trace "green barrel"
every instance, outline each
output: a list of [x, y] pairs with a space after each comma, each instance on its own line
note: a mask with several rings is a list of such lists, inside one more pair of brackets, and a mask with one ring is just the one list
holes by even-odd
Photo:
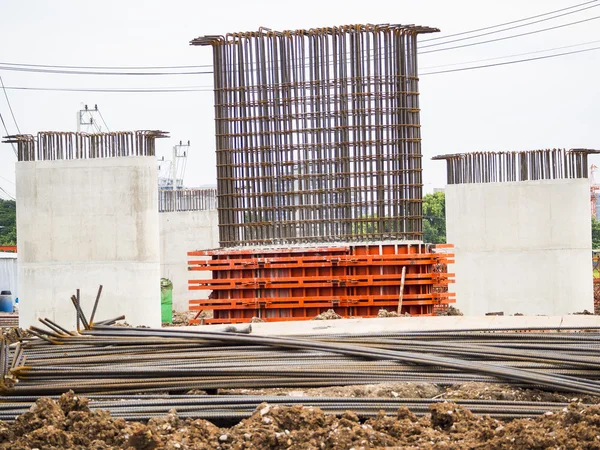
[[172, 296], [173, 286], [171, 281], [162, 277], [161, 282], [161, 315], [163, 323], [172, 323]]

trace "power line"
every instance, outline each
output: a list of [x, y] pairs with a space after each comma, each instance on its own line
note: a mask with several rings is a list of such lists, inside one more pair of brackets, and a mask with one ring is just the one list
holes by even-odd
[[21, 132], [12, 109], [11, 104], [6, 91], [1, 75], [0, 78], [0, 83], [2, 87], [8, 106], [15, 125], [19, 134], [21, 134]]
[[101, 110], [97, 110], [98, 113], [107, 131], [110, 131], [101, 112], [99, 111]]
[[[0, 120], [6, 133], [6, 135], [10, 135], [6, 126], [6, 124], [3, 117], [1, 113], [0, 114]], [[15, 147], [14, 143], [11, 143], [15, 156], [17, 156], [17, 151]]]
[[0, 188], [0, 192], [4, 192], [5, 195], [9, 197], [7, 198], [10, 200], [15, 200], [15, 198], [5, 190], [1, 187]]
[[558, 29], [574, 25], [599, 19], [600, 16], [594, 16], [594, 17], [564, 24], [551, 27], [547, 28], [524, 33], [516, 34], [499, 38], [482, 41], [450, 47], [444, 48], [425, 51], [419, 51], [418, 54], [424, 54], [437, 52], [478, 45], [510, 39], [535, 34], [542, 32], [547, 31]]
[[596, 50], [600, 50], [600, 46], [591, 48], [557, 54], [519, 60], [505, 62], [485, 65], [475, 66], [464, 68], [452, 69], [433, 72], [428, 72], [419, 75], [424, 76], [428, 75], [448, 73], [486, 68], [513, 64], [534, 61], [552, 58], [569, 55], [587, 52]]
[[0, 66], [0, 70], [9, 71], [40, 73], [48, 73], [70, 75], [100, 75], [104, 76], [108, 75], [121, 76], [161, 76], [184, 75], [212, 74], [212, 71], [175, 72], [117, 72], [95, 71], [78, 71], [64, 70], [46, 69], [23, 67], [8, 67]]
[[521, 22], [528, 20], [537, 18], [563, 11], [586, 5], [591, 3], [595, 3], [599, 0], [593, 0], [560, 9], [524, 18], [503, 23], [495, 25], [471, 30], [452, 34], [443, 36], [439, 36], [432, 38], [422, 40], [421, 42], [426, 42], [453, 37], [496, 28], [503, 26]]
[[468, 64], [476, 63], [494, 60], [503, 59], [541, 53], [569, 48], [598, 43], [600, 42], [600, 40], [595, 40], [583, 43], [564, 46], [522, 53], [489, 58], [475, 60], [465, 61], [458, 63], [453, 63], [431, 66], [424, 67], [420, 67], [420, 70], [425, 70], [430, 69]]
[[[213, 64], [199, 65], [154, 66], [86, 66], [64, 65], [55, 65], [35, 64], [4, 62], [0, 62], [0, 65], [5, 66], [40, 68], [69, 69], [92, 70], [137, 70], [186, 69], [209, 68], [213, 67]], [[438, 37], [426, 39], [419, 41], [422, 43], [459, 36], [492, 29], [525, 21], [542, 17], [598, 2], [599, 0], [592, 0], [563, 8], [499, 24]], [[532, 23], [521, 25], [523, 26], [530, 25]], [[441, 43], [434, 45], [443, 45]]]
[[[56, 74], [79, 75], [153, 76], [186, 75], [213, 74], [213, 71], [175, 72], [117, 72], [69, 70], [43, 69], [40, 67], [65, 68], [92, 68], [115, 69], [125, 67], [109, 66], [89, 66], [85, 67], [77, 66], [59, 66], [32, 64], [0, 63], [0, 70], [31, 72], [36, 73], [51, 73]], [[562, 28], [598, 19], [600, 15], [590, 18], [533, 31], [504, 37], [444, 48], [417, 52], [420, 54], [424, 54], [478, 45], [535, 34]], [[600, 6], [596, 4], [585, 8], [521, 25], [465, 38], [420, 47], [426, 48], [479, 37], [533, 24]], [[596, 3], [600, 0], [593, 0], [588, 2], [526, 18], [502, 24], [461, 33], [457, 33], [449, 36], [461, 35], [483, 30], [495, 28], [508, 24], [520, 22], [533, 18], [540, 17], [567, 10], [592, 3]], [[174, 69], [181, 68], [212, 67], [209, 65], [202, 66], [155, 66], [155, 68], [169, 68]], [[153, 68], [150, 66], [131, 66], [128, 68]], [[171, 92], [160, 88], [160, 92]], [[108, 92], [103, 89], [96, 92]], [[433, 39], [422, 41], [426, 42]]]
[[599, 7], [600, 3], [577, 10], [572, 11], [551, 17], [544, 18], [539, 20], [501, 29], [501, 30], [490, 31], [483, 33], [467, 37], [460, 38], [447, 41], [421, 46], [419, 48], [426, 48], [448, 44], [450, 43], [462, 41], [493, 34], [500, 33], [507, 31], [551, 20], [568, 15], [577, 13], [586, 10], [593, 8]]
[[33, 87], [11, 86], [5, 88], [8, 90], [19, 90], [42, 91], [73, 92], [91, 92], [114, 93], [162, 93], [185, 92], [213, 92], [213, 88], [207, 88], [205, 89], [201, 87], [197, 88], [190, 87], [190, 88], [182, 87], [184, 88], [162, 88], [132, 89], [124, 88], [120, 89], [100, 88], [53, 88]]
[[[202, 74], [209, 74], [213, 73], [212, 71], [200, 72], [152, 72], [148, 73], [138, 72], [97, 72], [89, 71], [89, 69], [112, 70], [147, 70], [170, 69], [184, 69], [207, 68], [213, 67], [211, 64], [201, 65], [157, 66], [90, 66], [56, 65], [33, 64], [0, 62], [0, 66], [0, 70], [8, 70], [63, 74], [94, 75], [175, 75]], [[592, 0], [582, 3], [536, 15], [495, 25], [428, 39], [421, 40], [421, 43], [488, 30], [537, 18], [542, 17], [598, 2], [599, 0]], [[578, 10], [533, 22], [492, 32], [466, 38], [423, 46], [421, 48], [436, 46], [467, 39], [483, 36], [537, 23], [599, 6], [599, 5], [594, 5]], [[523, 34], [505, 37], [497, 40], [507, 39], [554, 29], [595, 19], [598, 17], [580, 21]], [[59, 69], [82, 69], [85, 71], [75, 71], [49, 70], [46, 68]], [[482, 42], [469, 44], [465, 46], [482, 44], [496, 41], [496, 39]], [[435, 50], [436, 51], [448, 50], [463, 47], [462, 46], [453, 47]], [[418, 52], [421, 53], [429, 53], [434, 51]], [[2, 66], [14, 66], [12, 67], [1, 67]]]
[[150, 70], [173, 69], [192, 69], [209, 67], [213, 67], [213, 64], [201, 65], [193, 65], [171, 66], [82, 66], [60, 65], [27, 64], [23, 63], [16, 63], [0, 62], [0, 65], [11, 66], [15, 66], [45, 68], [70, 69], [97, 70]]
[[13, 185], [13, 186], [16, 184], [7, 179], [2, 177], [1, 175], [0, 178], [1, 179]]
[[[214, 92], [210, 86], [190, 86], [172, 87], [164, 88], [160, 87], [154, 88], [121, 88], [117, 89], [103, 88], [55, 88], [35, 87], [9, 86], [4, 89], [11, 90], [50, 91], [65, 92], [94, 92], [117, 93], [162, 93], [185, 92]], [[576, 54], [600, 49], [600, 47], [592, 47], [594, 48], [584, 49], [539, 57], [504, 62], [500, 63], [474, 66], [462, 68], [431, 72], [422, 73], [421, 76], [470, 70], [527, 62]], [[577, 46], [586, 45], [600, 41], [591, 41], [589, 42], [561, 47], [514, 55], [509, 55], [491, 59], [498, 59], [530, 54], [550, 51]], [[452, 65], [465, 64], [470, 62], [451, 64]], [[486, 61], [486, 59], [482, 60], [470, 61], [473, 62]]]

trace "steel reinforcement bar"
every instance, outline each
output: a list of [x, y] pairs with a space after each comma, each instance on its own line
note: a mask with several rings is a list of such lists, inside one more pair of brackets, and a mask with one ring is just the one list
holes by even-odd
[[155, 156], [155, 139], [168, 137], [168, 133], [157, 130], [139, 130], [135, 131], [94, 133], [72, 132], [39, 132], [37, 136], [29, 135], [18, 135], [6, 136], [4, 143], [17, 143], [17, 151], [18, 161], [40, 161], [103, 158], [131, 156]]
[[159, 189], [158, 194], [158, 200], [159, 212], [199, 211], [206, 210], [212, 210], [216, 209], [216, 189]]
[[223, 36], [204, 36], [191, 41], [192, 45], [213, 46], [219, 224], [221, 246], [393, 240], [419, 240], [422, 235], [422, 165], [417, 60], [417, 34], [440, 31], [434, 28], [398, 25], [350, 25], [344, 26], [279, 32], [262, 28], [257, 32], [230, 33]]
[[588, 154], [600, 152], [598, 150], [584, 149], [548, 149], [544, 150], [513, 152], [481, 152], [434, 156], [432, 160], [447, 160], [447, 184], [506, 182], [579, 178], [588, 178]]
[[[346, 411], [354, 411], [360, 418], [373, 417], [383, 411], [387, 414], [394, 414], [402, 407], [408, 408], [414, 415], [421, 416], [430, 412], [430, 406], [437, 403], [445, 403], [446, 399], [382, 398], [313, 397], [264, 396], [246, 395], [208, 396], [200, 395], [166, 396], [137, 395], [116, 398], [109, 396], [88, 396], [89, 406], [91, 410], [108, 410], [113, 417], [119, 417], [129, 420], [148, 420], [153, 417], [165, 416], [175, 409], [178, 417], [211, 420], [229, 420], [236, 421], [249, 417], [266, 403], [272, 407], [301, 405], [305, 407], [316, 407], [328, 414], [342, 415]], [[495, 418], [507, 418], [534, 417], [550, 411], [557, 413], [569, 407], [568, 403], [477, 400], [452, 400], [452, 402], [468, 409], [475, 414], [485, 414]], [[24, 399], [7, 402], [0, 402], [0, 420], [11, 422], [17, 415], [24, 414], [35, 402], [36, 398]], [[53, 400], [59, 400], [56, 395]]]

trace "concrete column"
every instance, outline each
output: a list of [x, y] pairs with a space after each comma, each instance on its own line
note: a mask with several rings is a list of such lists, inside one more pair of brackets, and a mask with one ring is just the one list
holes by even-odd
[[189, 299], [206, 299], [211, 291], [195, 291], [191, 294], [188, 288], [188, 280], [192, 277], [196, 279], [207, 279], [212, 277], [211, 271], [195, 272], [188, 272], [188, 260], [187, 251], [210, 249], [219, 247], [218, 224], [218, 218], [217, 209], [213, 210], [195, 211], [167, 212], [159, 214], [161, 255], [161, 277], [170, 279], [173, 283], [173, 310], [178, 311], [187, 311], [189, 307]]
[[75, 312], [69, 297], [81, 288], [83, 310], [89, 316], [99, 284], [103, 284], [103, 291], [96, 318], [102, 320], [124, 314], [131, 325], [160, 326], [160, 266], [156, 162], [154, 156], [137, 156], [100, 159], [24, 162], [18, 162], [16, 168], [20, 319], [20, 327], [27, 327], [37, 322], [38, 317], [47, 317], [70, 329], [75, 329]]
[[593, 311], [593, 277], [591, 259], [591, 234], [589, 196], [589, 181], [585, 178], [531, 181], [448, 185], [446, 191], [447, 241], [455, 245], [456, 263], [448, 269], [456, 274], [456, 305], [465, 315], [481, 315], [491, 312], [555, 315], [567, 314], [584, 310]]

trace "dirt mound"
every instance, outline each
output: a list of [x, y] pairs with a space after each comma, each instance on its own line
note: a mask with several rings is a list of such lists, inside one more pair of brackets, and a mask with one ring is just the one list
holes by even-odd
[[177, 449], [224, 450], [261, 449], [324, 450], [401, 448], [406, 449], [450, 449], [579, 448], [600, 448], [600, 405], [584, 408], [574, 403], [559, 413], [547, 413], [535, 419], [521, 419], [503, 421], [477, 416], [453, 403], [438, 403], [430, 407], [430, 414], [419, 418], [403, 407], [394, 415], [380, 414], [363, 422], [354, 412], [345, 412], [339, 417], [324, 414], [319, 408], [297, 406], [289, 407], [261, 404], [249, 418], [230, 428], [220, 428], [205, 420], [180, 419], [174, 410], [164, 417], [151, 419], [147, 424], [135, 422], [128, 423], [103, 411], [90, 411], [86, 400], [69, 393], [62, 396], [58, 402], [43, 397], [12, 424], [0, 423], [0, 449], [27, 450], [34, 448], [49, 450], [92, 449], [96, 450], [116, 448], [132, 450]]
[[457, 308], [453, 306], [448, 306], [448, 308], [442, 310], [436, 311], [435, 315], [438, 316], [463, 316], [463, 313]]
[[329, 310], [318, 315], [311, 320], [332, 320], [343, 319], [343, 317], [335, 312], [333, 309], [329, 309]]
[[470, 399], [495, 400], [522, 401], [547, 402], [559, 402], [563, 403], [578, 402], [593, 404], [600, 403], [600, 398], [598, 397], [587, 395], [575, 397], [571, 395], [555, 392], [551, 392], [535, 389], [525, 389], [503, 384], [497, 384], [473, 382], [470, 382], [450, 387], [439, 397], [447, 400]]
[[310, 397], [339, 397], [362, 398], [368, 397], [391, 398], [431, 398], [440, 396], [444, 393], [444, 389], [436, 384], [426, 383], [399, 382], [397, 383], [387, 383], [356, 385], [340, 386], [317, 388], [309, 388], [301, 390], [292, 390], [288, 388], [242, 389], [223, 389], [219, 390], [219, 394], [226, 395], [252, 395], [275, 396]]

